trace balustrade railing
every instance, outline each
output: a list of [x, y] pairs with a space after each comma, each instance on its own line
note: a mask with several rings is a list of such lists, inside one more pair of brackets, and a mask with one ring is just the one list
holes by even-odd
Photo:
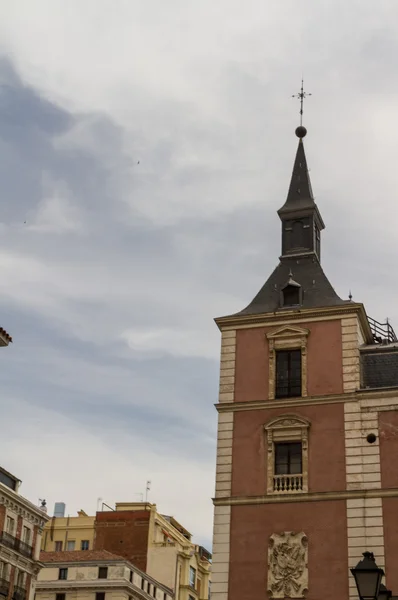
[[12, 535], [6, 532], [2, 532], [0, 535], [0, 543], [1, 543], [11, 549], [15, 550], [27, 558], [31, 558], [33, 554], [33, 548], [29, 545], [22, 541], [16, 538]]
[[8, 597], [10, 582], [5, 579], [0, 578], [0, 597], [4, 597], [6, 598]]
[[274, 475], [274, 492], [281, 493], [288, 493], [301, 492], [303, 488], [303, 478], [302, 474], [296, 474], [294, 475], [289, 474], [285, 475]]

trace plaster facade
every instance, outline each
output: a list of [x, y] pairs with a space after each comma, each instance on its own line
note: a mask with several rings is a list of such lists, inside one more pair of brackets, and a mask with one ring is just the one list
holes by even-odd
[[130, 563], [122, 558], [105, 551], [72, 551], [68, 552], [42, 552], [41, 557], [44, 567], [39, 575], [36, 590], [36, 600], [53, 600], [55, 595], [62, 594], [66, 600], [95, 600], [99, 594], [104, 594], [105, 600], [127, 600], [133, 598], [139, 600], [173, 600], [174, 594], [171, 590], [146, 574]]

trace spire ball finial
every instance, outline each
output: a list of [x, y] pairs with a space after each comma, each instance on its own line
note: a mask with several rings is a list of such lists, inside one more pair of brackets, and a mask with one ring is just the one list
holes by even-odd
[[307, 129], [303, 126], [301, 125], [297, 127], [295, 131], [296, 136], [301, 139], [305, 137], [307, 133]]

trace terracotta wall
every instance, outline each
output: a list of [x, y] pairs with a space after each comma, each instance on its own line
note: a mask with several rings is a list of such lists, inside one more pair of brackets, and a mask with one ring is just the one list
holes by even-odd
[[264, 495], [266, 491], [266, 461], [267, 457], [266, 440], [264, 425], [277, 416], [289, 413], [304, 417], [311, 422], [308, 451], [309, 457], [309, 492], [316, 492], [345, 490], [346, 484], [344, 434], [344, 407], [343, 403], [311, 406], [295, 407], [291, 409], [281, 408], [236, 412], [234, 416], [234, 430], [232, 464], [232, 496], [239, 496]]
[[398, 497], [392, 498], [383, 498], [383, 511], [384, 533], [385, 555], [385, 561], [386, 583], [388, 588], [392, 590], [394, 596], [398, 595], [398, 517]]
[[[336, 320], [297, 324], [298, 327], [309, 329], [307, 353], [308, 359], [308, 371], [307, 375], [308, 395], [312, 396], [316, 395], [343, 394], [342, 363], [342, 344], [341, 321], [337, 319]], [[239, 402], [268, 399], [269, 358], [267, 332], [278, 330], [280, 326], [275, 327], [262, 327], [238, 330], [236, 341], [235, 401]]]
[[267, 563], [268, 541], [271, 534], [285, 531], [304, 532], [308, 538], [309, 593], [305, 596], [309, 600], [332, 600], [348, 598], [348, 559], [346, 527], [346, 505], [343, 501], [330, 501], [271, 505], [233, 506], [231, 517], [230, 576], [229, 585], [229, 600], [256, 600], [267, 597]]
[[130, 561], [140, 569], [145, 572], [147, 567], [147, 556], [150, 514], [150, 511], [128, 511], [98, 512], [96, 516], [95, 527], [94, 550], [106, 550], [123, 557]]
[[379, 432], [380, 452], [381, 474], [381, 482], [383, 488], [394, 487], [398, 487], [398, 472], [396, 460], [392, 460], [392, 457], [398, 457], [398, 411], [385, 411], [379, 412]]

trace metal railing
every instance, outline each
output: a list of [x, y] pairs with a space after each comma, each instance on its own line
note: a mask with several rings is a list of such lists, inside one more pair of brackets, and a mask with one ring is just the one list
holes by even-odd
[[5, 579], [0, 578], [0, 596], [8, 597], [10, 582]]
[[13, 591], [13, 595], [12, 596], [13, 600], [25, 600], [26, 596], [26, 590], [23, 588], [15, 586]]
[[33, 548], [29, 545], [22, 541], [16, 538], [12, 535], [6, 532], [2, 532], [0, 535], [0, 543], [1, 543], [11, 549], [15, 550], [24, 556], [28, 558], [32, 558], [33, 552]]
[[296, 474], [294, 475], [288, 474], [284, 475], [275, 475], [273, 479], [274, 479], [274, 492], [281, 493], [290, 493], [301, 492], [303, 488], [303, 478], [302, 474]]
[[368, 317], [368, 321], [373, 335], [374, 343], [393, 343], [398, 341], [398, 340], [393, 328], [387, 318], [385, 323], [381, 323], [370, 317]]

